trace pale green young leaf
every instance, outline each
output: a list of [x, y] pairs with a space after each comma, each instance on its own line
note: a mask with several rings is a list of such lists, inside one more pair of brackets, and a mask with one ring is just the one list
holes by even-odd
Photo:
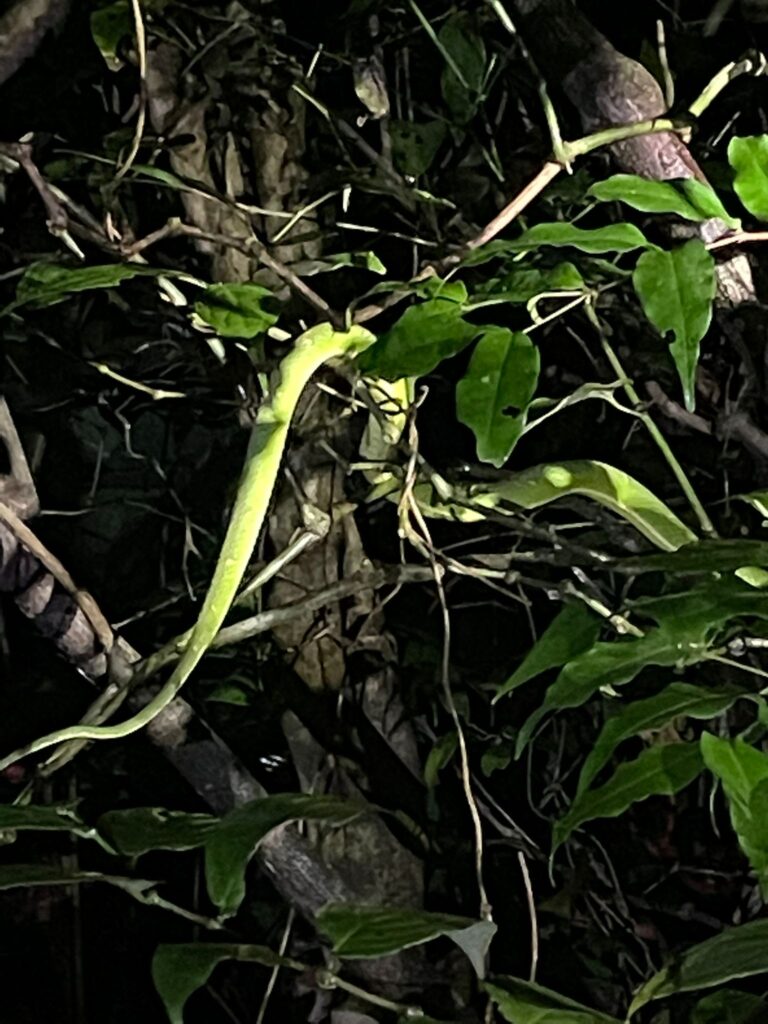
[[682, 682], [675, 682], [653, 696], [625, 705], [605, 723], [581, 770], [577, 790], [577, 795], [586, 790], [600, 771], [608, 762], [620, 743], [645, 731], [661, 728], [677, 717], [687, 717], [697, 719], [709, 719], [729, 708], [740, 698], [749, 694], [734, 687], [707, 688]]
[[629, 1009], [630, 1017], [649, 1002], [683, 992], [699, 990], [726, 983], [732, 980], [768, 972], [768, 918], [725, 929], [720, 935], [690, 948], [666, 967], [653, 976], [637, 991]]
[[209, 325], [222, 337], [237, 337], [250, 339], [266, 332], [277, 320], [278, 316], [266, 308], [264, 304], [275, 298], [269, 289], [254, 283], [242, 284], [212, 284], [205, 289], [204, 298], [195, 303], [195, 311], [200, 318]]
[[492, 922], [418, 910], [348, 904], [328, 904], [317, 913], [316, 920], [320, 931], [327, 935], [333, 944], [333, 952], [341, 958], [354, 959], [373, 958], [388, 955], [442, 937], [450, 938], [468, 956], [479, 978], [483, 977], [486, 953], [497, 927]]
[[733, 137], [728, 144], [728, 159], [735, 172], [734, 189], [745, 209], [757, 219], [763, 221], [768, 220], [768, 135]]
[[296, 793], [283, 793], [265, 797], [237, 808], [222, 818], [218, 826], [207, 838], [205, 844], [205, 873], [209, 896], [223, 915], [231, 915], [237, 911], [245, 894], [245, 876], [247, 865], [261, 842], [274, 828], [293, 820], [313, 820], [336, 824], [348, 822], [368, 810], [365, 804], [333, 796]]
[[483, 983], [483, 987], [496, 1005], [503, 1019], [514, 1024], [619, 1024], [617, 1019], [592, 1009], [533, 982], [509, 976], [495, 976], [492, 982]]
[[631, 805], [656, 795], [673, 795], [692, 781], [703, 770], [704, 764], [697, 744], [675, 743], [654, 745], [643, 751], [635, 760], [621, 764], [611, 778], [601, 788], [585, 790], [576, 796], [567, 814], [555, 823], [553, 831], [553, 852], [568, 839], [574, 830], [587, 821], [597, 818], [616, 817], [625, 812]]
[[538, 350], [526, 334], [501, 327], [490, 327], [485, 329], [473, 352], [466, 374], [457, 384], [456, 392], [457, 414], [459, 421], [471, 429], [475, 435], [478, 460], [500, 467], [506, 462], [523, 430], [526, 420], [527, 407], [536, 390], [540, 363]]
[[592, 646], [600, 632], [602, 620], [583, 603], [566, 604], [538, 639], [516, 670], [498, 689], [494, 701], [549, 669], [561, 666]]
[[494, 485], [496, 494], [502, 499], [527, 509], [536, 508], [555, 500], [573, 495], [581, 495], [591, 498], [621, 516], [661, 549], [671, 551], [696, 540], [695, 534], [663, 503], [647, 488], [632, 477], [615, 467], [597, 461], [576, 461], [557, 464], [548, 464], [532, 467]]
[[692, 239], [672, 251], [651, 250], [640, 255], [633, 276], [633, 284], [646, 316], [662, 335], [671, 332], [674, 339], [669, 347], [681, 382], [686, 408], [691, 412], [695, 406], [695, 377], [701, 341], [710, 325], [716, 285], [715, 264], [714, 259], [700, 239]]

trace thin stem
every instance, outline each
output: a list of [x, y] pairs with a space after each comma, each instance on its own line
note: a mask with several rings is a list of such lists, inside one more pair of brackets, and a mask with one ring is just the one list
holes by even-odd
[[643, 407], [643, 404], [615, 351], [609, 341], [591, 302], [586, 302], [585, 309], [588, 317], [597, 331], [604, 352], [617, 376], [621, 381], [624, 392], [656, 444], [678, 482], [700, 524], [703, 533], [709, 537], [718, 537], [715, 528], [682, 467], [672, 451], [666, 439], [652, 418]]

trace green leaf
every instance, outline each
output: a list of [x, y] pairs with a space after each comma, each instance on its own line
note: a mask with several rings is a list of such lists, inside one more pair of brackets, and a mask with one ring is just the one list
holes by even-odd
[[578, 269], [571, 262], [563, 262], [550, 269], [516, 269], [500, 277], [489, 279], [473, 296], [474, 303], [480, 300], [485, 303], [491, 299], [500, 302], [526, 303], [544, 293], [563, 291], [574, 292], [582, 292], [585, 287], [584, 279]]
[[212, 327], [221, 337], [237, 337], [250, 339], [262, 334], [277, 321], [278, 315], [264, 308], [265, 300], [275, 299], [273, 293], [265, 287], [251, 283], [243, 284], [212, 284], [205, 289], [205, 299], [195, 302], [195, 311], [200, 318]]
[[438, 738], [433, 745], [426, 759], [424, 769], [424, 781], [428, 789], [433, 789], [437, 784], [440, 770], [450, 762], [457, 748], [458, 738], [456, 731], [452, 731]]
[[208, 943], [160, 945], [153, 958], [152, 975], [155, 987], [164, 1004], [171, 1024], [183, 1024], [183, 1009], [190, 996], [206, 984], [218, 964], [226, 960], [250, 961], [273, 967], [291, 963], [265, 947], [240, 944]]
[[71, 268], [56, 263], [38, 262], [28, 266], [18, 283], [15, 302], [5, 310], [25, 305], [40, 308], [53, 305], [65, 300], [70, 294], [84, 291], [114, 287], [126, 280], [140, 276], [156, 276], [169, 272], [132, 264], [116, 264]]
[[633, 276], [633, 284], [646, 316], [662, 335], [672, 332], [674, 339], [670, 349], [682, 385], [686, 408], [691, 412], [695, 406], [695, 376], [699, 355], [699, 344], [710, 324], [716, 285], [715, 261], [700, 239], [692, 239], [672, 251], [652, 250], [642, 254], [637, 263]]
[[484, 776], [488, 777], [494, 772], [498, 770], [502, 770], [508, 767], [513, 757], [513, 749], [510, 743], [506, 742], [494, 743], [484, 751], [481, 757], [481, 769]]
[[318, 928], [331, 939], [334, 953], [341, 958], [358, 959], [386, 956], [440, 937], [447, 937], [459, 946], [470, 960], [478, 976], [483, 978], [485, 957], [497, 926], [490, 921], [479, 921], [457, 916], [406, 909], [345, 904], [327, 904], [316, 916]]
[[129, 0], [114, 0], [116, 1], [93, 11], [90, 16], [90, 28], [93, 39], [110, 70], [115, 71], [122, 67], [123, 62], [118, 55], [119, 45], [134, 32], [134, 20]]
[[681, 682], [675, 682], [653, 696], [629, 704], [621, 708], [617, 714], [606, 722], [582, 768], [577, 789], [577, 795], [585, 791], [600, 771], [605, 766], [620, 743], [645, 731], [661, 728], [677, 717], [686, 717], [705, 720], [714, 717], [730, 707], [739, 699], [750, 694], [730, 686], [709, 689]]
[[390, 121], [390, 132], [392, 139], [392, 153], [396, 167], [405, 175], [416, 178], [425, 173], [432, 164], [447, 134], [447, 126], [443, 121], [434, 119], [426, 122], [398, 121]]
[[707, 539], [693, 544], [687, 544], [675, 551], [662, 554], [652, 554], [620, 559], [614, 563], [617, 568], [634, 572], [705, 573], [710, 574], [715, 571], [734, 570], [749, 565], [768, 566], [768, 542], [746, 539], [711, 540]]
[[525, 232], [517, 239], [506, 243], [508, 252], [528, 251], [542, 246], [573, 247], [585, 253], [598, 254], [609, 252], [623, 253], [640, 248], [646, 248], [649, 244], [646, 238], [636, 226], [625, 223], [617, 223], [594, 229], [582, 229], [572, 224], [562, 222], [539, 223]]
[[717, 194], [710, 185], [692, 178], [679, 181], [679, 186], [686, 197], [698, 211], [710, 218], [715, 218], [719, 219], [732, 229], [737, 230], [741, 228], [742, 224], [741, 219], [732, 217], [723, 206]]
[[719, 935], [689, 949], [669, 965], [656, 974], [637, 991], [629, 1009], [630, 1017], [649, 1002], [681, 992], [692, 991], [722, 984], [738, 978], [747, 977], [768, 972], [768, 919], [763, 919], [727, 929]]
[[495, 493], [504, 500], [528, 509], [533, 509], [557, 499], [577, 494], [589, 497], [620, 515], [662, 550], [675, 550], [685, 544], [697, 540], [695, 534], [650, 491], [632, 477], [610, 465], [593, 461], [574, 461], [557, 464], [547, 464], [533, 467], [495, 485]]
[[643, 751], [635, 760], [621, 764], [611, 778], [602, 786], [593, 790], [585, 790], [576, 796], [567, 814], [554, 824], [552, 853], [564, 843], [575, 829], [585, 822], [596, 818], [617, 817], [633, 804], [655, 795], [671, 796], [690, 783], [703, 770], [704, 764], [697, 744], [675, 743], [654, 745]]
[[444, 99], [457, 125], [463, 125], [469, 122], [477, 109], [485, 76], [486, 56], [483, 40], [473, 29], [471, 20], [464, 14], [455, 14], [446, 21], [437, 36], [439, 46], [449, 58], [441, 76], [441, 88]]
[[483, 984], [484, 990], [489, 994], [504, 1019], [515, 1024], [620, 1024], [617, 1020], [534, 983], [510, 976], [499, 976]]
[[499, 468], [506, 462], [523, 430], [526, 420], [527, 407], [536, 390], [540, 363], [538, 350], [526, 334], [501, 327], [487, 328], [474, 349], [467, 372], [457, 385], [456, 394], [458, 420], [473, 431], [476, 439], [478, 460], [490, 463]]
[[387, 274], [386, 268], [376, 254], [369, 251], [331, 254], [315, 260], [302, 260], [292, 264], [292, 270], [300, 277], [312, 276], [322, 273], [327, 273], [347, 268], [354, 268], [366, 270], [379, 275]]
[[647, 667], [653, 665], [670, 667], [696, 663], [707, 658], [711, 644], [715, 642], [718, 629], [734, 618], [745, 616], [767, 617], [768, 611], [768, 593], [755, 590], [735, 579], [722, 579], [694, 590], [634, 601], [633, 609], [659, 623], [658, 628], [648, 629], [643, 636], [608, 642], [598, 642], [568, 662], [548, 689], [541, 707], [530, 716], [520, 729], [517, 737], [516, 756], [521, 754], [541, 719], [551, 710], [580, 706], [603, 687], [615, 687], [628, 683]]
[[768, 135], [761, 136], [733, 137], [728, 146], [728, 159], [735, 172], [734, 189], [744, 207], [756, 218], [763, 221], [768, 220]]
[[689, 1020], [689, 1024], [758, 1024], [768, 1016], [768, 1005], [765, 1000], [753, 994], [733, 989], [723, 989], [704, 998], [697, 1003]]
[[536, 676], [552, 668], [561, 666], [592, 646], [600, 632], [602, 620], [584, 604], [580, 603], [565, 605], [536, 642], [516, 670], [498, 689], [494, 702]]
[[675, 214], [689, 221], [701, 221], [716, 217], [722, 220], [731, 227], [736, 228], [741, 223], [730, 217], [712, 188], [694, 179], [682, 179], [678, 181], [654, 181], [632, 174], [617, 174], [592, 186], [587, 194], [600, 201], [619, 201], [641, 212]]
[[706, 733], [701, 736], [701, 750], [707, 767], [721, 782], [728, 801], [731, 821], [741, 847], [758, 877], [764, 897], [768, 894], [768, 757], [741, 739], [730, 741]]
[[0, 830], [59, 830], [79, 832], [87, 828], [72, 807], [64, 806], [18, 805], [0, 805]]
[[368, 810], [365, 804], [332, 796], [292, 793], [283, 793], [256, 800], [232, 811], [221, 820], [217, 829], [208, 836], [205, 843], [205, 869], [207, 886], [210, 898], [223, 915], [232, 915], [237, 911], [245, 895], [245, 874], [248, 863], [262, 840], [276, 827], [294, 820], [314, 820], [337, 824], [346, 823]]
[[147, 902], [147, 894], [153, 890], [156, 883], [149, 880], [105, 874], [100, 872], [70, 869], [57, 864], [35, 863], [37, 864], [12, 864], [0, 865], [0, 890], [15, 888], [28, 888], [42, 886], [75, 885], [93, 883], [104, 883], [118, 888], [143, 902]]
[[445, 299], [433, 299], [411, 307], [398, 320], [357, 362], [363, 372], [371, 373], [392, 381], [402, 377], [417, 377], [430, 373], [443, 360], [456, 354], [468, 345], [481, 329], [462, 320], [462, 305]]
[[208, 815], [176, 812], [160, 808], [145, 807], [107, 812], [98, 819], [97, 826], [99, 832], [121, 853], [127, 856], [138, 856], [155, 849], [176, 850], [189, 850], [203, 845], [206, 839], [219, 824], [219, 819]]

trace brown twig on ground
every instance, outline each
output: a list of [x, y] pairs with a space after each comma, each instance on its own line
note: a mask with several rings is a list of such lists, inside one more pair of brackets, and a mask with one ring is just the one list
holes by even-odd
[[656, 381], [651, 380], [645, 383], [645, 388], [652, 401], [660, 410], [663, 415], [678, 422], [688, 428], [702, 433], [711, 435], [713, 431], [711, 423], [699, 415], [688, 411], [673, 400], [667, 395]]

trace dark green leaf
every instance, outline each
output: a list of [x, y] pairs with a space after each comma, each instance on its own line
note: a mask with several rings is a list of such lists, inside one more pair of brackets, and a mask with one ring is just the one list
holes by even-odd
[[449, 938], [460, 947], [470, 960], [479, 977], [483, 977], [485, 956], [497, 927], [492, 922], [415, 910], [343, 904], [328, 904], [316, 916], [319, 929], [331, 939], [334, 953], [342, 958], [357, 959], [385, 956], [444, 936]]
[[737, 978], [747, 977], [768, 972], [768, 919], [763, 919], [727, 929], [719, 935], [689, 949], [668, 966], [656, 974], [637, 991], [629, 1010], [630, 1017], [649, 1002], [681, 992], [692, 991], [722, 984]]
[[589, 753], [581, 771], [577, 791], [579, 795], [586, 789], [608, 761], [620, 743], [647, 730], [659, 729], [677, 717], [683, 716], [698, 719], [710, 719], [730, 707], [741, 697], [748, 696], [745, 692], [732, 687], [710, 689], [676, 681], [654, 696], [623, 706], [616, 715], [607, 721]]
[[682, 386], [686, 408], [693, 411], [695, 404], [695, 377], [699, 354], [699, 344], [710, 324], [716, 285], [715, 264], [714, 259], [700, 239], [692, 239], [672, 251], [652, 250], [642, 254], [633, 273], [633, 283], [646, 316], [662, 335], [672, 332], [674, 339], [670, 348]]
[[494, 699], [496, 700], [549, 669], [563, 665], [585, 650], [591, 648], [599, 634], [602, 623], [601, 619], [584, 604], [566, 604], [539, 638], [515, 671], [500, 687]]
[[481, 758], [481, 769], [484, 775], [488, 778], [494, 771], [505, 769], [511, 762], [513, 755], [513, 750], [512, 745], [506, 742], [502, 742], [491, 746], [484, 751]]
[[37, 308], [53, 305], [65, 300], [69, 294], [90, 290], [117, 287], [122, 281], [139, 276], [156, 276], [167, 272], [133, 264], [116, 264], [71, 268], [54, 263], [38, 262], [27, 267], [17, 286], [15, 301], [10, 308], [27, 305]]
[[110, 875], [99, 872], [66, 868], [59, 864], [37, 863], [39, 864], [12, 864], [0, 865], [0, 889], [23, 888], [42, 886], [75, 885], [93, 883], [104, 883], [120, 889], [136, 898], [143, 898], [157, 884], [153, 881], [122, 876]]
[[427, 757], [424, 768], [424, 779], [426, 786], [430, 789], [434, 788], [437, 784], [440, 770], [450, 762], [456, 750], [458, 741], [457, 733], [453, 731], [445, 734], [437, 739], [433, 745]]
[[598, 254], [609, 252], [622, 253], [649, 246], [646, 238], [638, 228], [631, 224], [619, 223], [593, 229], [582, 229], [572, 224], [561, 222], [539, 223], [526, 231], [517, 239], [506, 243], [508, 252], [533, 250], [543, 246], [568, 246], [576, 248], [585, 253]]
[[375, 253], [368, 251], [331, 254], [315, 260], [300, 260], [292, 265], [292, 270], [300, 277], [312, 276], [322, 273], [327, 273], [347, 268], [354, 268], [366, 270], [379, 275], [387, 274], [386, 268]]
[[[615, 687], [628, 683], [647, 667], [653, 665], [669, 667], [695, 663], [707, 657], [708, 641], [715, 625], [725, 622], [736, 613], [733, 607], [712, 608], [705, 601], [689, 609], [687, 614], [682, 614], [686, 598], [681, 595], [663, 618], [660, 628], [648, 630], [643, 636], [610, 642], [598, 642], [567, 663], [547, 692], [542, 706], [529, 717], [518, 733], [516, 752], [519, 757], [542, 718], [551, 710], [581, 706], [603, 686]], [[651, 615], [653, 604], [649, 602], [642, 606]]]
[[204, 299], [195, 303], [195, 311], [200, 318], [212, 327], [221, 337], [237, 337], [250, 339], [262, 334], [277, 321], [278, 316], [264, 308], [265, 302], [275, 298], [269, 289], [253, 283], [243, 284], [211, 284], [206, 289]]
[[654, 571], [696, 573], [711, 573], [715, 571], [732, 570], [751, 565], [764, 566], [768, 567], [768, 542], [748, 539], [727, 540], [704, 540], [685, 545], [676, 551], [660, 554], [652, 554], [620, 559], [615, 563], [618, 568], [634, 572]]
[[118, 49], [123, 40], [131, 35], [134, 29], [134, 20], [129, 0], [117, 0], [93, 11], [90, 16], [90, 28], [92, 37], [108, 66], [112, 70], [118, 70], [124, 62], [118, 57]]
[[732, 989], [723, 989], [704, 998], [697, 1003], [689, 1020], [689, 1024], [759, 1024], [768, 1018], [768, 1003], [756, 995]]
[[165, 1006], [171, 1024], [183, 1024], [183, 1009], [190, 996], [207, 982], [218, 964], [226, 960], [251, 961], [271, 968], [287, 962], [265, 947], [237, 944], [211, 943], [160, 945], [153, 958], [152, 974], [155, 987]]
[[0, 805], [0, 830], [12, 829], [17, 830], [54, 830], [75, 831], [79, 832], [87, 828], [75, 812], [73, 808], [65, 806], [15, 805]]
[[494, 977], [493, 982], [484, 983], [483, 987], [497, 1006], [504, 1020], [517, 1024], [620, 1024], [617, 1020], [534, 983], [508, 976]]
[[731, 821], [740, 845], [757, 875], [764, 895], [768, 895], [768, 757], [739, 738], [731, 741], [706, 733], [701, 736], [701, 750], [707, 767], [721, 782], [728, 800]]
[[473, 296], [473, 302], [493, 300], [500, 302], [526, 303], [544, 293], [563, 291], [572, 292], [582, 292], [585, 287], [584, 280], [578, 269], [571, 262], [563, 262], [550, 269], [516, 269], [499, 278], [493, 278], [482, 286]]
[[705, 767], [697, 744], [676, 743], [651, 746], [640, 754], [637, 759], [620, 765], [612, 777], [602, 786], [593, 790], [585, 790], [575, 798], [567, 814], [555, 824], [553, 832], [553, 853], [582, 823], [596, 818], [617, 817], [633, 804], [655, 795], [673, 795], [692, 781]]
[[456, 391], [458, 419], [475, 433], [478, 459], [500, 467], [507, 461], [525, 425], [527, 408], [537, 386], [539, 370], [539, 353], [526, 334], [519, 332], [514, 333], [506, 328], [496, 327], [485, 329], [473, 352], [467, 372], [459, 382]]
[[450, 58], [442, 72], [441, 83], [443, 97], [456, 123], [460, 125], [466, 124], [473, 116], [479, 101], [485, 73], [486, 58], [483, 40], [473, 29], [471, 21], [467, 15], [460, 13], [449, 18], [442, 27], [437, 38], [440, 45]]
[[127, 856], [138, 856], [154, 849], [186, 850], [201, 846], [219, 823], [217, 818], [207, 815], [169, 811], [161, 808], [137, 808], [107, 812], [98, 820], [97, 829], [118, 851]]
[[394, 161], [398, 169], [405, 175], [416, 178], [425, 173], [431, 165], [446, 136], [447, 125], [442, 120], [431, 120], [425, 122], [395, 121], [390, 122], [390, 133], [392, 137], [392, 149]]
[[293, 820], [316, 820], [336, 824], [348, 822], [367, 810], [366, 805], [339, 797], [296, 793], [283, 793], [257, 800], [236, 809], [225, 816], [215, 831], [208, 836], [205, 845], [205, 870], [209, 895], [223, 915], [231, 915], [237, 911], [245, 894], [245, 873], [248, 864], [260, 843], [272, 829]]
[[362, 370], [391, 380], [407, 376], [422, 376], [434, 370], [441, 361], [456, 354], [468, 345], [481, 329], [462, 320], [462, 307], [458, 303], [442, 299], [433, 299], [409, 308], [392, 327], [357, 361]]
[[728, 159], [735, 172], [734, 189], [744, 207], [756, 218], [763, 221], [768, 220], [768, 135], [761, 136], [733, 137], [728, 146]]
[[679, 181], [656, 181], [630, 174], [617, 174], [592, 186], [587, 194], [601, 201], [620, 201], [639, 211], [654, 213], [671, 213], [691, 221], [701, 221], [716, 217], [733, 227], [739, 227], [739, 222], [730, 217], [712, 188], [693, 179], [683, 179]]

